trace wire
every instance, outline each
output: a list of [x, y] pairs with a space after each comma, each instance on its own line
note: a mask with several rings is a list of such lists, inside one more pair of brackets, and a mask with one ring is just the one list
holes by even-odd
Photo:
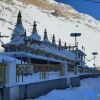
[[88, 59], [85, 57], [88, 62], [92, 61], [93, 59], [94, 61], [94, 58], [90, 59]]

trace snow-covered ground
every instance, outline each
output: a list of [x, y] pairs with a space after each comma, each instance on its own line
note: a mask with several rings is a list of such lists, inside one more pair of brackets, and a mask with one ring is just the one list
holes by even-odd
[[47, 95], [39, 97], [41, 98], [34, 99], [37, 100], [100, 100], [100, 78], [91, 78], [89, 79], [85, 79], [81, 81], [81, 86], [77, 88], [74, 88], [70, 89], [70, 88], [63, 90], [54, 90], [47, 94]]
[[[85, 47], [85, 51], [87, 55], [87, 58], [90, 59], [92, 58], [92, 52], [95, 51], [99, 53], [100, 51], [100, 37], [100, 22], [96, 20], [90, 16], [79, 13], [72, 8], [67, 5], [66, 4], [66, 8], [71, 8], [67, 10], [68, 14], [72, 12], [76, 15], [80, 15], [82, 17], [78, 18], [74, 18], [74, 17], [70, 15], [69, 14], [67, 18], [61, 17], [57, 17], [52, 15], [51, 12], [40, 8], [33, 5], [26, 5], [15, 0], [12, 1], [15, 1], [11, 4], [9, 4], [9, 5], [1, 1], [0, 2], [0, 31], [2, 35], [10, 36], [9, 38], [2, 38], [2, 40], [5, 44], [6, 43], [11, 40], [10, 39], [12, 33], [16, 23], [17, 15], [20, 9], [21, 13], [22, 11], [22, 15], [23, 25], [24, 27], [27, 31], [28, 36], [30, 35], [32, 31], [33, 25], [35, 19], [38, 25], [38, 31], [39, 35], [43, 38], [43, 33], [45, 28], [47, 28], [49, 40], [50, 39], [51, 42], [51, 38], [54, 33], [56, 37], [56, 42], [58, 45], [58, 41], [60, 37], [62, 41], [62, 43], [63, 45], [66, 40], [67, 44], [67, 45], [72, 44], [73, 46], [74, 40], [74, 39], [70, 37], [70, 33], [77, 32], [83, 33], [82, 34], [82, 36], [78, 39], [80, 47], [81, 49], [83, 44]], [[98, 56], [96, 60], [96, 64], [99, 65], [100, 65], [100, 56]], [[88, 65], [92, 66], [93, 62], [88, 62]], [[50, 0], [48, 1], [55, 4], [54, 0]], [[59, 5], [63, 6], [65, 5], [61, 4]], [[1, 46], [1, 42], [0, 44]]]

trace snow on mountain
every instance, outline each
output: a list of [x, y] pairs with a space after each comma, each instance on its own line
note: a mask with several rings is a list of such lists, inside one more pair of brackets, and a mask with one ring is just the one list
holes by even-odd
[[[53, 0], [48, 0], [50, 5], [50, 3], [51, 3], [53, 7], [51, 7], [51, 5], [49, 10], [44, 7], [44, 10], [43, 7], [36, 6], [34, 3], [34, 5], [30, 4], [26, 5], [27, 4], [14, 0], [12, 0], [14, 1], [8, 4], [2, 1], [0, 1], [0, 29], [1, 35], [6, 35], [10, 37], [8, 38], [2, 38], [1, 40], [5, 43], [9, 42], [14, 28], [16, 23], [17, 15], [19, 11], [20, 10], [22, 14], [23, 25], [26, 30], [28, 35], [30, 35], [32, 32], [33, 25], [34, 19], [37, 23], [38, 31], [39, 34], [42, 38], [43, 40], [43, 33], [45, 28], [46, 28], [48, 32], [48, 36], [51, 41], [51, 38], [54, 33], [55, 34], [57, 43], [58, 45], [58, 41], [60, 37], [62, 41], [62, 46], [66, 40], [68, 46], [70, 44], [73, 45], [74, 43], [74, 38], [70, 37], [70, 33], [77, 32], [81, 32], [82, 34], [82, 36], [78, 38], [79, 46], [80, 50], [83, 44], [84, 47], [85, 45], [85, 51], [87, 55], [87, 58], [90, 59], [92, 58], [92, 51], [97, 51], [100, 55], [100, 42], [99, 44], [100, 38], [100, 22], [88, 15], [82, 14], [74, 10], [71, 6], [59, 3], [57, 3]], [[96, 60], [97, 65], [99, 65], [100, 64], [99, 59], [100, 56], [98, 56], [98, 57]], [[87, 63], [90, 65], [94, 62], [92, 61]], [[1, 41], [0, 44], [1, 46]], [[49, 6], [48, 7], [49, 9]]]
[[51, 3], [58, 3], [53, 0], [47, 0]]

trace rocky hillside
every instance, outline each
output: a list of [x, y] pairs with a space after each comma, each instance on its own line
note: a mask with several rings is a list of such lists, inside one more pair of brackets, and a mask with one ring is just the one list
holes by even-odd
[[[22, 14], [23, 25], [26, 30], [27, 30], [27, 34], [30, 35], [32, 30], [33, 22], [35, 19], [38, 25], [38, 32], [43, 38], [43, 34], [44, 28], [47, 28], [48, 32], [49, 39], [51, 40], [52, 34], [55, 34], [57, 43], [58, 43], [58, 39], [61, 38], [62, 42], [62, 46], [65, 41], [67, 42], [67, 45], [72, 44], [74, 43], [74, 39], [70, 37], [70, 33], [73, 32], [81, 32], [82, 34], [82, 36], [78, 39], [80, 47], [80, 50], [83, 44], [85, 47], [85, 51], [87, 54], [88, 55], [87, 58], [90, 59], [92, 58], [91, 53], [93, 51], [98, 51], [96, 52], [100, 53], [100, 42], [99, 44], [100, 38], [99, 40], [100, 34], [100, 22], [88, 15], [82, 14], [73, 9], [71, 6], [55, 2], [56, 1], [50, 0], [22, 0], [9, 0], [9, 2], [4, 0], [2, 1], [0, 1], [0, 31], [2, 35], [6, 35], [10, 37], [8, 38], [2, 38], [2, 40], [5, 44], [6, 43], [11, 40], [10, 39], [12, 33], [15, 26], [16, 22], [17, 15], [19, 11], [20, 10]], [[97, 64], [98, 65], [100, 64], [99, 59], [100, 59], [98, 55]], [[88, 64], [92, 63], [94, 62], [88, 62]]]
[[[70, 22], [72, 18], [73, 19], [77, 20], [78, 23], [80, 23], [80, 20], [84, 20], [82, 21], [86, 20], [89, 22], [84, 25], [86, 25], [91, 28], [96, 29], [96, 26], [98, 25], [95, 26], [91, 24], [90, 23], [95, 19], [91, 18], [92, 19], [88, 18], [88, 15], [82, 14], [81, 14], [74, 9], [70, 6], [65, 4], [58, 3], [53, 0], [16, 0], [22, 2], [26, 5], [30, 5], [28, 4], [34, 5], [42, 9], [50, 11], [50, 13], [54, 16], [59, 17], [63, 17], [67, 20], [70, 20]], [[11, 6], [14, 2], [14, 0], [1, 0], [4, 1], [8, 4], [11, 4]], [[96, 22], [94, 24], [98, 24]]]

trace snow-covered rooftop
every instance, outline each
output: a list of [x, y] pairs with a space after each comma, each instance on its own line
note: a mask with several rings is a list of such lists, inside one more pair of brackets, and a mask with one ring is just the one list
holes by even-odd
[[39, 33], [33, 33], [30, 37], [29, 35], [29, 40], [34, 41], [34, 40], [39, 41], [41, 40], [41, 37], [37, 34]]
[[7, 44], [18, 45], [23, 45], [24, 44], [24, 40], [19, 38], [17, 38], [13, 39], [10, 43]]
[[29, 57], [42, 60], [50, 61], [59, 62], [63, 62], [61, 60], [57, 60], [55, 59], [42, 56], [34, 54], [32, 54], [24, 52], [7, 52], [3, 53], [0, 53], [3, 58], [3, 56], [7, 57], [5, 56], [6, 54], [8, 58], [10, 55], [12, 59], [13, 58], [14, 60], [13, 56], [20, 57]]
[[5, 55], [0, 54], [0, 60], [1, 64], [3, 62], [7, 63], [5, 62], [11, 62], [16, 61], [16, 64], [21, 64], [21, 61], [16, 59], [13, 57], [8, 56], [4, 54]]
[[34, 45], [30, 47], [37, 49], [38, 49], [51, 53], [55, 55], [60, 55], [58, 56], [64, 57], [68, 59], [75, 60], [75, 54], [73, 52], [66, 50], [59, 50], [50, 46], [51, 47], [47, 46], [34, 46]]

